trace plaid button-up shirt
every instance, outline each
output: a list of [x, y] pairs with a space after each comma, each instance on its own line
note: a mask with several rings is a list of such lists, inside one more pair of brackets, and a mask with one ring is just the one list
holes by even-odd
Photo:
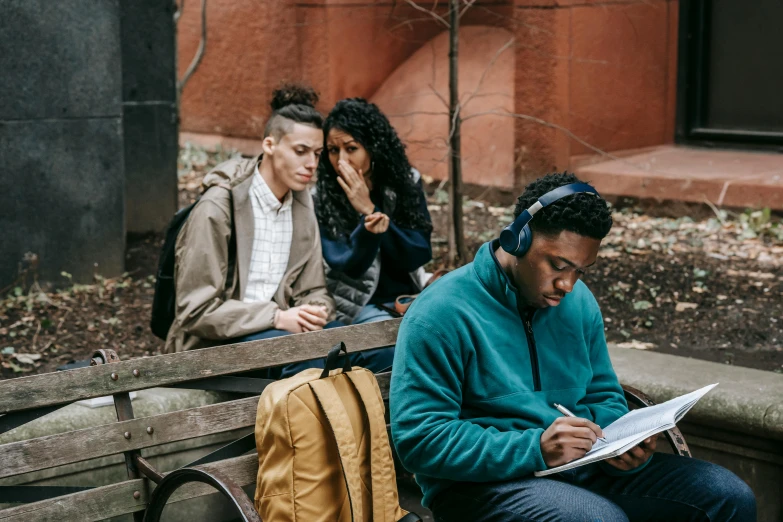
[[251, 261], [248, 273], [248, 279], [244, 302], [266, 302], [271, 301], [282, 279], [288, 264], [293, 232], [291, 207], [293, 194], [289, 191], [282, 202], [278, 200], [260, 174], [257, 165], [250, 192], [255, 225]]

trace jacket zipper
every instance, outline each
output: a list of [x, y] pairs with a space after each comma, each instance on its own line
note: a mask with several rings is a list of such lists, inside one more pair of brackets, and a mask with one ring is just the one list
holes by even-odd
[[541, 383], [537, 352], [532, 326], [532, 320], [534, 311], [526, 315], [526, 317], [522, 316], [522, 312], [519, 313], [523, 321], [525, 331], [529, 349], [534, 386], [534, 391], [541, 391]]

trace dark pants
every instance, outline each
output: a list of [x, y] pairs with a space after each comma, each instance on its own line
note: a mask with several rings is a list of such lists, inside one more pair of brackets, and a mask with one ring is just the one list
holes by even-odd
[[[352, 366], [359, 366], [367, 369], [375, 373], [385, 370], [389, 370], [392, 365], [394, 353], [394, 346], [382, 348], [349, 354]], [[252, 377], [271, 379], [280, 379], [290, 377], [306, 369], [313, 368], [323, 369], [325, 365], [325, 357], [323, 358], [299, 362], [258, 371], [252, 373]], [[284, 330], [273, 329], [253, 334], [234, 340], [236, 343], [281, 337], [292, 333]], [[332, 321], [326, 325], [324, 329], [338, 328], [346, 325], [338, 321]], [[325, 354], [331, 347], [324, 347]]]
[[432, 508], [436, 522], [515, 522], [550, 521], [567, 522], [688, 521], [723, 522], [756, 521], [756, 503], [753, 493], [746, 483], [724, 468], [704, 461], [656, 452], [648, 466], [638, 473], [618, 477], [607, 474], [596, 465], [590, 465], [542, 478], [528, 477], [512, 481], [489, 483], [457, 483], [435, 497]]

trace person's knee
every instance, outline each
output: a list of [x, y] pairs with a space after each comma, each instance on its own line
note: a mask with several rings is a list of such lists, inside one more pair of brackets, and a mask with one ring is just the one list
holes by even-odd
[[740, 483], [736, 494], [734, 495], [735, 499], [735, 504], [739, 513], [749, 513], [751, 512], [755, 514], [757, 509], [756, 497], [753, 491], [748, 484], [743, 481], [739, 480]]
[[[733, 513], [740, 515], [745, 519], [745, 515], [756, 514], [756, 499], [754, 493], [748, 484], [730, 471], [723, 469], [724, 475], [723, 484], [718, 494], [722, 495], [726, 502], [732, 509]], [[755, 516], [751, 518], [755, 520]]]
[[[627, 515], [619, 506], [607, 500], [604, 501], [592, 502], [586, 505], [578, 506], [571, 506], [556, 513], [554, 519], [563, 522], [629, 522]], [[552, 513], [548, 513], [546, 519], [550, 520]], [[530, 520], [526, 518], [523, 520]]]
[[732, 472], [720, 466], [710, 463], [700, 478], [700, 482], [703, 488], [708, 491], [717, 510], [721, 515], [721, 520], [755, 520], [756, 506], [756, 498], [751, 488], [745, 482]]
[[607, 502], [596, 509], [591, 510], [586, 518], [582, 515], [573, 518], [574, 522], [578, 521], [601, 522], [630, 522], [626, 514], [620, 507], [613, 503], [607, 501]]

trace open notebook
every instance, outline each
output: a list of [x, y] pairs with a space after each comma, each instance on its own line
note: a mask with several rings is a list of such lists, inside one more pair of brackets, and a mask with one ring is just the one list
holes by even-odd
[[533, 473], [537, 478], [621, 455], [650, 436], [673, 428], [692, 407], [707, 393], [715, 387], [716, 383], [660, 404], [633, 410], [603, 429], [605, 442], [598, 440], [594, 446], [583, 457], [557, 467]]

